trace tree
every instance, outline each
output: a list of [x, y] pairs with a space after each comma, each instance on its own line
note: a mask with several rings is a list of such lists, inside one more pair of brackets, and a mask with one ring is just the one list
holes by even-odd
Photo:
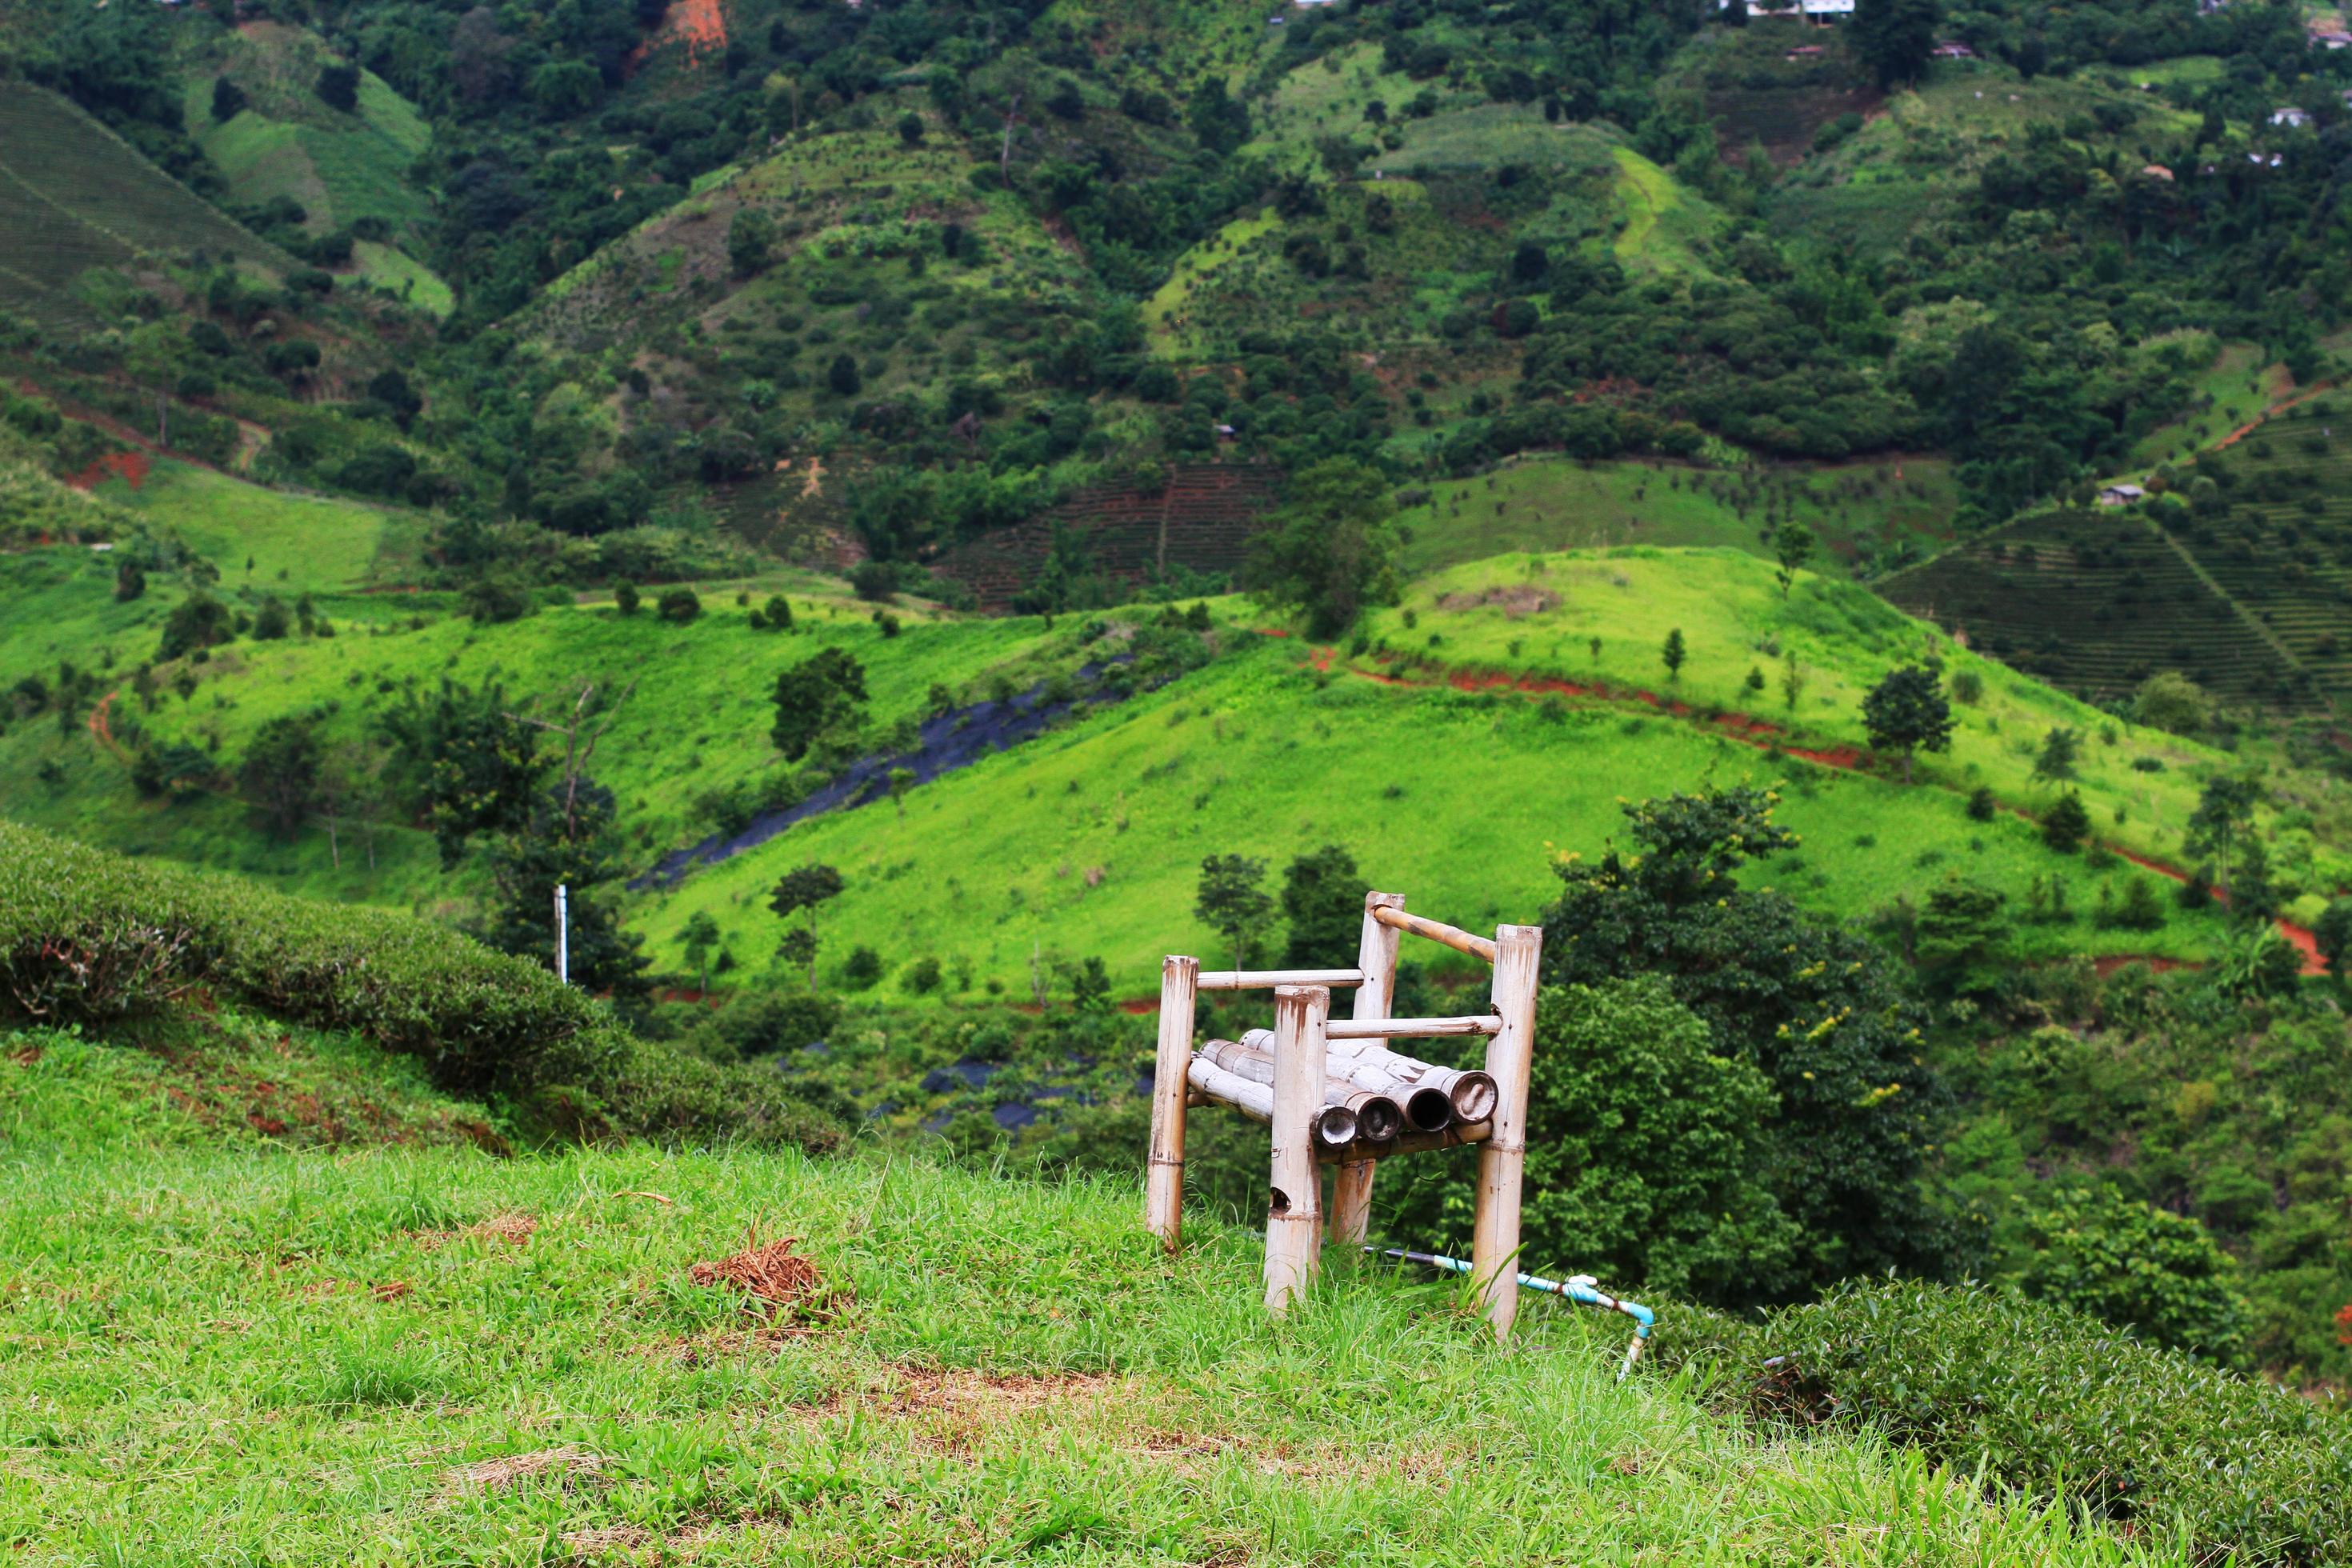
[[496, 894], [488, 940], [500, 950], [554, 968], [554, 891], [560, 885], [566, 889], [565, 928], [566, 972], [571, 984], [591, 992], [638, 997], [648, 989], [641, 937], [624, 929], [616, 907], [595, 891], [621, 873], [620, 845], [614, 795], [581, 772], [582, 754], [574, 748], [572, 763], [551, 787], [538, 795], [520, 829], [494, 842], [488, 857]]
[[1190, 100], [1187, 116], [1188, 125], [1201, 143], [1220, 156], [1229, 155], [1250, 138], [1250, 118], [1243, 106], [1232, 99], [1222, 77], [1213, 72], [1205, 75]]
[[234, 619], [226, 605], [198, 590], [188, 595], [166, 617], [159, 646], [158, 659], [169, 661], [234, 639]]
[[2231, 855], [2239, 840], [2250, 831], [2255, 808], [2263, 796], [2259, 782], [2253, 778], [2218, 773], [2208, 780], [2200, 794], [2200, 804], [2185, 823], [2184, 846], [2190, 855], [2216, 857], [2221, 884], [2226, 889], [2235, 889], [2231, 876]]
[[114, 596], [118, 602], [134, 601], [143, 596], [147, 586], [146, 574], [136, 560], [126, 558], [117, 571]]
[[2193, 737], [2203, 734], [2211, 727], [2212, 701], [2197, 683], [2177, 671], [2160, 671], [2146, 679], [2134, 698], [2132, 715], [2137, 721], [2178, 734]]
[[898, 132], [903, 144], [909, 147], [919, 146], [923, 141], [925, 134], [925, 125], [919, 114], [909, 110], [900, 117], [897, 126]]
[[1782, 590], [1784, 600], [1790, 597], [1796, 574], [1812, 555], [1816, 541], [1812, 531], [1803, 523], [1792, 518], [1783, 521], [1773, 532], [1771, 545], [1778, 566], [1777, 577]]
[[829, 647], [778, 674], [773, 697], [776, 715], [771, 740], [788, 761], [797, 762], [829, 731], [862, 723], [867, 696], [864, 666], [843, 649]]
[[890, 770], [887, 776], [888, 794], [896, 807], [898, 817], [903, 821], [905, 815], [904, 799], [918, 779], [915, 770], [908, 767], [895, 767]]
[[1390, 520], [1392, 508], [1388, 480], [1377, 471], [1349, 458], [1322, 460], [1294, 476], [1274, 525], [1252, 541], [1244, 578], [1265, 605], [1305, 613], [1309, 636], [1326, 639], [1344, 633], [1368, 605], [1393, 602], [1398, 591], [1397, 542]]
[[1363, 883], [1354, 858], [1342, 846], [1329, 845], [1296, 858], [1286, 869], [1280, 900], [1287, 928], [1285, 963], [1298, 968], [1351, 967], [1360, 936], [1365, 905]]
[[788, 602], [782, 595], [773, 595], [768, 600], [764, 607], [765, 626], [772, 631], [791, 631], [793, 626], [793, 614]]
[[324, 68], [317, 80], [316, 92], [320, 101], [332, 109], [348, 113], [356, 111], [360, 73], [356, 66], [345, 63], [336, 63]]
[[642, 600], [640, 592], [634, 583], [625, 580], [616, 584], [614, 591], [614, 604], [616, 611], [624, 616], [635, 616], [640, 608]]
[[1733, 875], [1747, 860], [1792, 848], [1796, 840], [1772, 821], [1773, 795], [1743, 787], [1650, 800], [1626, 808], [1633, 848], [1560, 862], [1561, 898], [1544, 913], [1543, 975], [1548, 983], [1587, 985], [1653, 973], [1708, 1027], [1715, 1054], [1752, 1063], [1771, 1085], [1779, 1102], [1762, 1117], [1763, 1153], [1756, 1166], [1799, 1231], [1789, 1270], [1738, 1287], [1743, 1300], [1785, 1300], [1853, 1274], [1895, 1268], [1934, 1274], [1950, 1268], [1958, 1248], [1951, 1226], [1924, 1197], [1919, 1177], [1948, 1095], [1935, 1072], [1921, 1062], [1917, 1034], [1927, 1020], [1895, 961], [1868, 938], [1804, 911], [1781, 893], [1747, 891]]
[[292, 626], [292, 618], [286, 605], [273, 595], [264, 597], [254, 616], [251, 634], [257, 641], [281, 640], [289, 635]]
[[1235, 970], [1243, 967], [1248, 935], [1273, 908], [1273, 900], [1262, 888], [1267, 862], [1236, 854], [1207, 856], [1202, 861], [1196, 893], [1196, 916], [1226, 938], [1234, 947]]
[[1801, 698], [1806, 684], [1806, 679], [1792, 649], [1784, 652], [1780, 685], [1785, 709], [1792, 713]]
[[249, 747], [238, 773], [240, 786], [268, 816], [272, 831], [281, 837], [291, 837], [307, 822], [319, 796], [322, 752], [311, 717], [280, 716], [263, 724]]
[[1855, 55], [1869, 68], [1882, 89], [1918, 79], [1931, 58], [1941, 16], [1937, 0], [1857, 0], [1848, 35]]
[[2069, 781], [2077, 777], [2077, 764], [2081, 738], [2079, 731], [2061, 726], [2048, 730], [2032, 771], [2033, 778], [2054, 781]]
[[1903, 756], [1905, 783], [1912, 783], [1913, 752], [1919, 749], [1939, 752], [1948, 749], [1953, 724], [1949, 705], [1934, 673], [1922, 667], [1903, 667], [1891, 671], [1864, 700], [1862, 713], [1870, 742], [1874, 748], [1898, 750]]
[[2110, 1183], [2095, 1189], [2060, 1192], [2029, 1213], [2025, 1234], [2035, 1253], [2018, 1280], [2028, 1296], [2060, 1302], [2168, 1346], [2226, 1363], [2238, 1358], [2250, 1316], [2237, 1265], [2196, 1219], [2167, 1212], [2127, 1196]]
[[1687, 659], [1687, 647], [1681, 627], [1677, 626], [1669, 630], [1661, 649], [1661, 660], [1668, 674], [1670, 682], [1678, 683], [1680, 669]]
[[248, 100], [247, 95], [237, 84], [225, 75], [215, 78], [210, 100], [210, 114], [215, 124], [226, 124], [247, 107]]
[[2352, 899], [2340, 898], [2331, 901], [2315, 924], [2314, 933], [2316, 943], [2330, 973], [2341, 982], [2346, 976], [2347, 957], [2352, 957]]
[[2282, 901], [2272, 877], [2267, 849], [2259, 835], [2249, 832], [2244, 837], [2244, 844], [2235, 876], [2229, 884], [2231, 913], [2241, 920], [2265, 922], [2276, 918]]
[[546, 766], [540, 755], [536, 728], [506, 708], [504, 690], [494, 682], [473, 689], [446, 678], [430, 697], [410, 692], [378, 716], [375, 728], [389, 743], [404, 792], [434, 831], [445, 870], [457, 865], [476, 833], [515, 835], [527, 827]]
[[2044, 815], [2042, 821], [2042, 836], [2049, 847], [2062, 854], [2071, 854], [2076, 851], [2091, 831], [2091, 820], [2078, 793], [2070, 791], [2058, 798]]
[[761, 271], [768, 263], [774, 237], [774, 226], [765, 211], [751, 207], [738, 208], [730, 224], [727, 243], [730, 268], [738, 278], [749, 278]]
[[795, 912], [804, 914], [804, 942], [793, 942], [787, 960], [796, 959], [805, 966], [806, 983], [814, 988], [815, 956], [819, 942], [817, 907], [842, 893], [845, 884], [838, 870], [827, 864], [810, 862], [795, 868], [782, 878], [771, 894], [770, 908], [787, 921]]
[[855, 360], [845, 353], [836, 354], [828, 368], [827, 383], [832, 392], [843, 396], [855, 396], [862, 388], [862, 380]]
[[697, 910], [689, 919], [682, 931], [682, 948], [688, 962], [695, 966], [698, 973], [698, 990], [707, 992], [709, 987], [709, 960], [723, 938], [714, 917], [707, 910]]
[[2000, 914], [2005, 897], [1998, 891], [1953, 874], [1928, 893], [1913, 931], [1913, 959], [1922, 976], [1932, 988], [1949, 997], [1993, 990], [2005, 973], [2007, 923]]
[[680, 585], [665, 590], [657, 603], [656, 612], [661, 620], [678, 625], [688, 624], [698, 616], [701, 607], [698, 596], [690, 588]]

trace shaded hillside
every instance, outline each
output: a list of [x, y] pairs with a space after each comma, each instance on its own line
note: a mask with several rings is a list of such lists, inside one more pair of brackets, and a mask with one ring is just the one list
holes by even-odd
[[1076, 571], [1131, 588], [1185, 572], [1223, 579], [1241, 570], [1249, 542], [1278, 500], [1279, 477], [1270, 468], [1238, 465], [1179, 464], [1172, 467], [1163, 486], [1151, 491], [1131, 484], [1092, 487], [1075, 492], [1038, 518], [957, 546], [929, 563], [938, 574], [970, 588], [982, 610], [1002, 613], [1034, 584], [1058, 550]]

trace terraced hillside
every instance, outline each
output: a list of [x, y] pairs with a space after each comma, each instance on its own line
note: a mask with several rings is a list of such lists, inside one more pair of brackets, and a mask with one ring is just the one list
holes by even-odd
[[0, 309], [15, 310], [52, 330], [95, 324], [70, 290], [78, 276], [94, 267], [131, 267], [145, 258], [182, 258], [199, 251], [273, 271], [291, 261], [168, 177], [94, 120], [61, 97], [19, 82], [0, 81]]
[[2061, 510], [2031, 515], [1876, 585], [1888, 600], [1962, 637], [1979, 651], [2099, 701], [2122, 698], [2158, 670], [2175, 669], [2233, 700], [2269, 704], [2298, 701], [2295, 665], [2184, 553], [2140, 515], [2122, 510]]

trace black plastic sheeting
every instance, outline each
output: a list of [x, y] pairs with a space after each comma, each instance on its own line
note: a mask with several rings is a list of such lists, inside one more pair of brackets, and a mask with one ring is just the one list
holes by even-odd
[[[1065, 713], [1122, 700], [1131, 693], [1097, 684], [1087, 686], [1067, 702], [1046, 702], [1043, 682], [1003, 701], [988, 700], [948, 711], [922, 721], [918, 747], [906, 752], [861, 756], [825, 785], [794, 805], [762, 813], [738, 833], [714, 835], [692, 846], [665, 855], [653, 868], [626, 883], [630, 890], [674, 887], [696, 868], [720, 863], [772, 839], [796, 824], [832, 810], [859, 807], [887, 797], [890, 773], [900, 767], [912, 770], [917, 784], [926, 783], [1031, 739]], [[1105, 666], [1091, 662], [1076, 672], [1079, 680], [1094, 682]]]

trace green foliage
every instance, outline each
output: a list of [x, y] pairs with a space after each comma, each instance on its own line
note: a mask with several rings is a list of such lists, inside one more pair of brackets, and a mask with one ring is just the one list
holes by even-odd
[[657, 603], [657, 614], [662, 620], [676, 625], [690, 624], [701, 612], [700, 598], [689, 588], [680, 585], [665, 590]]
[[[2179, 1528], [2200, 1556], [2237, 1552], [2249, 1562], [2318, 1564], [2352, 1552], [2352, 1453], [2336, 1414], [2286, 1393], [2129, 1338], [2067, 1309], [1985, 1289], [1856, 1281], [1838, 1286], [1817, 1303], [1777, 1312], [1760, 1328], [1721, 1322], [1712, 1346], [1661, 1347], [1669, 1357], [1728, 1352], [1762, 1412], [1825, 1415], [1843, 1424], [1875, 1426], [1958, 1469], [2035, 1495], [2056, 1489], [2106, 1518], [2162, 1536]], [[1765, 1356], [1781, 1357], [1778, 1369], [1760, 1370]]]
[[1893, 669], [1863, 700], [1862, 715], [1872, 746], [1897, 751], [1903, 755], [1906, 783], [1911, 781], [1913, 754], [1916, 751], [1942, 752], [1948, 750], [1955, 723], [1935, 671], [1915, 666]]
[[207, 594], [194, 591], [174, 606], [165, 621], [158, 648], [158, 659], [170, 660], [231, 641], [235, 636], [233, 615], [227, 606]]
[[1389, 521], [1392, 510], [1387, 480], [1375, 470], [1350, 459], [1332, 458], [1295, 476], [1275, 527], [1257, 536], [1251, 545], [1249, 577], [1253, 587], [1267, 604], [1305, 613], [1310, 636], [1328, 639], [1348, 630], [1365, 606], [1394, 602], [1398, 590], [1396, 540]]
[[130, 860], [0, 823], [0, 986], [14, 1011], [37, 1020], [103, 1026], [177, 1009], [202, 991], [295, 1023], [363, 1035], [388, 1051], [420, 1058], [437, 1084], [458, 1092], [502, 1097], [536, 1126], [565, 1134], [634, 1133], [669, 1140], [726, 1137], [828, 1146], [837, 1135], [774, 1083], [722, 1071], [635, 1041], [584, 991], [559, 985], [543, 969], [499, 953], [436, 924], [402, 912], [312, 903], [167, 865]]
[[1857, 0], [1849, 31], [1851, 47], [1883, 89], [1916, 79], [1926, 68], [1935, 45], [1942, 11], [1938, 0]]
[[2035, 1254], [2019, 1280], [2027, 1294], [2135, 1331], [2152, 1342], [2229, 1364], [2243, 1349], [2249, 1306], [2240, 1288], [2238, 1267], [2197, 1221], [2129, 1198], [2110, 1184], [2095, 1188], [2062, 1190], [2031, 1213], [2026, 1234]]
[[838, 647], [827, 647], [778, 674], [772, 696], [777, 715], [771, 732], [772, 742], [788, 761], [797, 761], [827, 735], [862, 723], [867, 697], [865, 668], [856, 658]]
[[615, 610], [622, 616], [634, 616], [639, 611], [642, 600], [640, 592], [635, 583], [625, 580], [616, 584], [614, 591]]
[[248, 796], [263, 808], [274, 833], [291, 837], [304, 824], [316, 805], [320, 788], [321, 750], [314, 722], [306, 717], [273, 718], [258, 731], [239, 769], [239, 782]]
[[1225, 938], [1233, 948], [1235, 969], [1244, 967], [1256, 929], [1274, 908], [1274, 900], [1263, 889], [1266, 861], [1237, 854], [1206, 856], [1202, 862], [1194, 903], [1195, 917]]
[[727, 249], [730, 267], [737, 277], [745, 278], [756, 275], [766, 268], [774, 241], [774, 225], [764, 210], [745, 206], [738, 210], [730, 221], [728, 234]]
[[1937, 1273], [1949, 1266], [1956, 1240], [1924, 1202], [1918, 1184], [1923, 1153], [1947, 1099], [1942, 1081], [1919, 1060], [1922, 1016], [1889, 960], [1869, 942], [1802, 912], [1781, 895], [1745, 890], [1732, 874], [1748, 860], [1792, 847], [1793, 838], [1773, 822], [1774, 796], [1746, 787], [1653, 800], [1625, 808], [1636, 850], [1612, 849], [1595, 864], [1572, 857], [1560, 865], [1561, 898], [1544, 916], [1546, 980], [1580, 985], [1654, 973], [1709, 1027], [1715, 1051], [1756, 1065], [1779, 1100], [1763, 1121], [1770, 1189], [1799, 1232], [1789, 1268], [1749, 1275], [1741, 1300], [1782, 1300], [1843, 1277], [1894, 1267]]
[[1999, 891], [1954, 875], [1929, 892], [1915, 923], [1913, 958], [1925, 982], [1947, 996], [1987, 992], [1998, 986], [2008, 973], [2007, 923], [2001, 910], [2006, 900]]
[[2056, 799], [2043, 814], [2042, 826], [2044, 842], [2053, 849], [2062, 854], [2074, 854], [2090, 835], [2092, 826], [2087, 809], [2084, 805], [2078, 792], [2070, 791]]
[[1671, 682], [1678, 682], [1681, 669], [1687, 658], [1687, 646], [1681, 628], [1677, 626], [1669, 630], [1661, 647], [1660, 658]]
[[2081, 741], [2080, 731], [2069, 727], [2053, 727], [2046, 734], [2035, 762], [2032, 776], [2036, 779], [2058, 782], [2074, 780], [2079, 776], [2077, 763]]
[[1783, 521], [1774, 530], [1771, 540], [1772, 553], [1779, 568], [1778, 578], [1784, 600], [1790, 595], [1795, 576], [1814, 552], [1816, 542], [1814, 532], [1801, 521], [1792, 518]]
[[2346, 975], [2347, 958], [2352, 958], [2352, 899], [2338, 898], [2330, 901], [2314, 927], [2315, 938], [2331, 973], [2340, 980]]
[[1354, 857], [1342, 846], [1329, 845], [1297, 857], [1285, 868], [1280, 902], [1287, 931], [1283, 961], [1286, 966], [1299, 968], [1352, 967], [1362, 929], [1364, 885]]
[[2132, 716], [2140, 722], [2193, 738], [2209, 732], [2212, 723], [2212, 702], [2199, 684], [2177, 671], [2164, 670], [2150, 676], [2142, 683], [2133, 700]]

